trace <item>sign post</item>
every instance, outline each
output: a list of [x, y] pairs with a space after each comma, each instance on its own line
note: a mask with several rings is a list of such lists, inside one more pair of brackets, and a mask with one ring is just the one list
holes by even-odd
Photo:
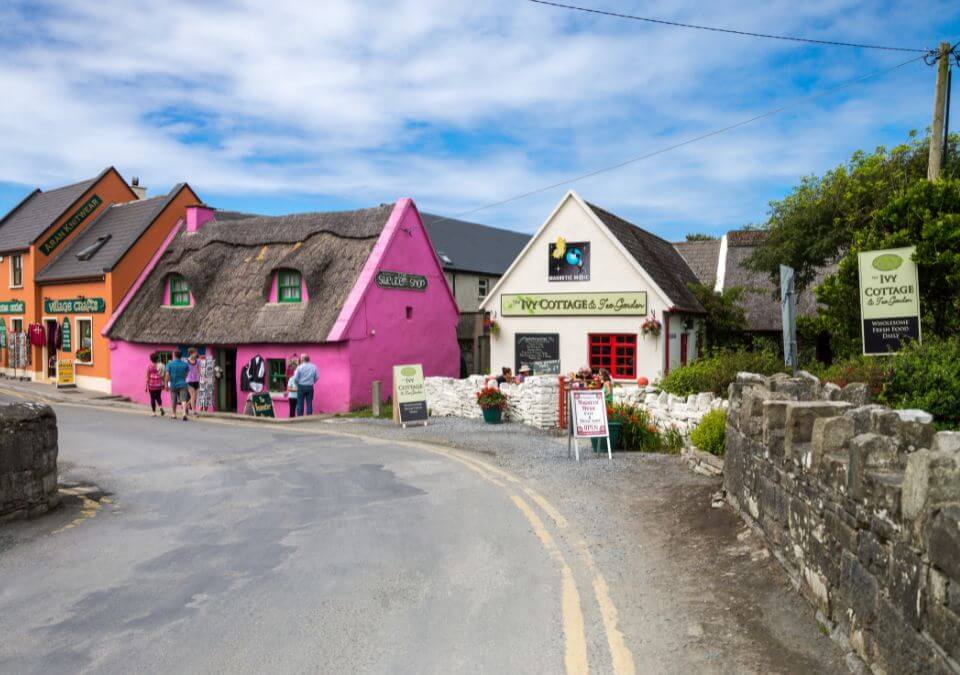
[[577, 462], [580, 461], [578, 438], [606, 438], [608, 458], [612, 460], [612, 447], [609, 434], [609, 427], [606, 411], [606, 401], [602, 390], [570, 390], [570, 420], [568, 434], [568, 458], [570, 454], [570, 447], [571, 441], [575, 449]]
[[780, 264], [782, 326], [783, 336], [784, 361], [795, 375], [798, 367], [796, 308], [796, 298], [794, 278], [794, 268]]
[[67, 388], [76, 388], [76, 379], [75, 364], [72, 359], [58, 359], [56, 362], [56, 389]]
[[912, 259], [916, 248], [910, 247], [858, 253], [861, 317], [863, 349], [864, 355], [886, 355], [899, 351], [906, 340], [921, 341], [919, 295], [917, 266]]
[[422, 364], [409, 364], [407, 365], [396, 365], [393, 369], [393, 419], [404, 428], [411, 423], [421, 423], [426, 427], [428, 420], [428, 410], [425, 392]]

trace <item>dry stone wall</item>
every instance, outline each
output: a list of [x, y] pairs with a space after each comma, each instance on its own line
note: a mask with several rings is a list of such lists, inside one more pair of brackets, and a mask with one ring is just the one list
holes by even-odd
[[58, 504], [57, 479], [58, 434], [55, 414], [49, 406], [33, 404], [0, 405], [0, 522], [44, 513]]
[[879, 673], [960, 673], [960, 433], [934, 430], [929, 413], [895, 410], [868, 403], [869, 391], [864, 385], [822, 385], [813, 375], [766, 377], [742, 373], [730, 387], [724, 477], [727, 499], [757, 528], [833, 636]]

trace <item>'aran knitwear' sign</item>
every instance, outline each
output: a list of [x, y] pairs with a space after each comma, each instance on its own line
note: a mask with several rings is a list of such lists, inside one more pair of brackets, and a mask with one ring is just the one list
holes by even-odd
[[514, 316], [645, 316], [647, 312], [647, 292], [601, 293], [523, 294], [502, 294], [501, 299], [501, 313], [503, 317]]
[[915, 246], [893, 249], [862, 252], [858, 253], [863, 350], [864, 355], [879, 355], [895, 353], [901, 349], [905, 340], [921, 340], [919, 296], [917, 266], [911, 259], [915, 252]]
[[379, 270], [376, 276], [376, 285], [382, 288], [407, 290], [426, 291], [428, 281], [425, 276], [385, 270]]
[[105, 300], [101, 298], [76, 298], [78, 299], [54, 300], [45, 300], [44, 305], [44, 311], [50, 314], [95, 313], [103, 313], [105, 310]]
[[4, 301], [0, 302], [0, 314], [23, 314], [25, 311], [25, 302], [18, 300], [12, 301]]
[[39, 246], [39, 250], [46, 255], [50, 255], [81, 223], [101, 205], [103, 201], [98, 195], [94, 194], [43, 243]]

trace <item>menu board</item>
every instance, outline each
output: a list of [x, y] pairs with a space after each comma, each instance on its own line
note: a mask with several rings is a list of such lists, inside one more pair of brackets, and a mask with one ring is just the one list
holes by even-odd
[[559, 334], [553, 333], [527, 333], [515, 335], [515, 373], [519, 372], [521, 366], [526, 365], [530, 367], [533, 374], [559, 374], [560, 370], [559, 343]]

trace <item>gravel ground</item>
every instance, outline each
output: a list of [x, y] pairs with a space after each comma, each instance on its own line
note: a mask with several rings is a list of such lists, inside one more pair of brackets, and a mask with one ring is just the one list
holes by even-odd
[[608, 583], [620, 616], [620, 625], [635, 656], [638, 672], [847, 673], [843, 652], [819, 630], [813, 611], [792, 587], [786, 575], [730, 507], [710, 508], [711, 495], [719, 489], [722, 481], [692, 473], [677, 456], [620, 452], [610, 461], [591, 452], [588, 444], [581, 440], [581, 464], [567, 458], [567, 439], [518, 424], [486, 425], [481, 421], [456, 418], [432, 418], [429, 426], [399, 430], [391, 421], [339, 418], [326, 422], [340, 431], [378, 437], [434, 443], [487, 455], [486, 459], [514, 473], [552, 502], [586, 541]]

